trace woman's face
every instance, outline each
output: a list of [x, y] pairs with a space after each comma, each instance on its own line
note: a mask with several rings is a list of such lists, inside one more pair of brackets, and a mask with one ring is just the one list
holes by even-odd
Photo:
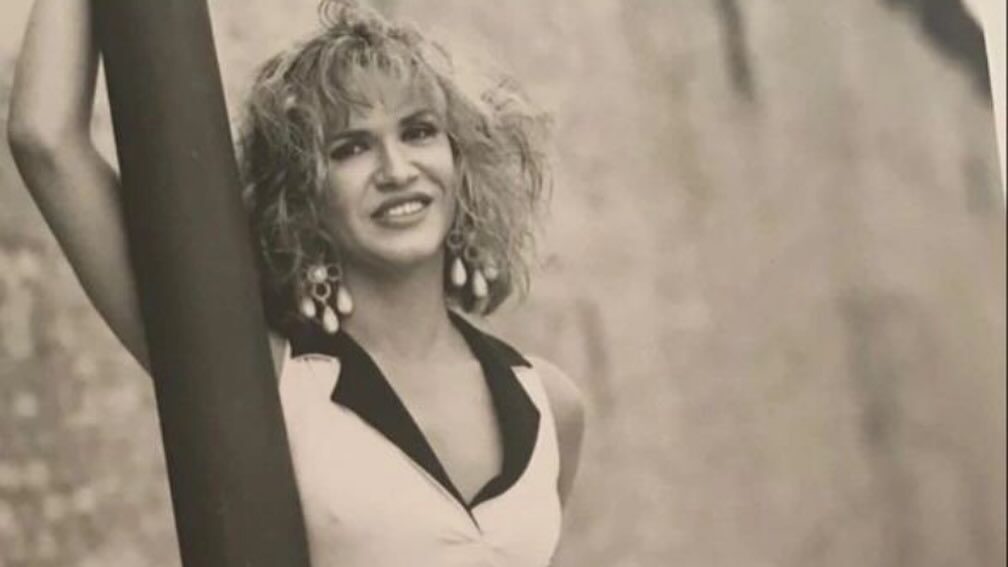
[[406, 270], [426, 262], [443, 262], [442, 244], [452, 224], [455, 212], [456, 169], [452, 149], [445, 130], [443, 106], [436, 98], [381, 74], [361, 72], [354, 77], [356, 86], [366, 103], [352, 107], [345, 127], [336, 129], [328, 137], [328, 185], [324, 200], [325, 223], [340, 248], [341, 257], [348, 266], [375, 269], [384, 272]]

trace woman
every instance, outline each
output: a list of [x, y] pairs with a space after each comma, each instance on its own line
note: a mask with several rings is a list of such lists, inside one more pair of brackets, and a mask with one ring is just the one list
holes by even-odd
[[[512, 80], [489, 81], [484, 89], [459, 79], [444, 51], [419, 34], [346, 2], [324, 0], [321, 6], [323, 29], [307, 41], [267, 61], [255, 81], [247, 109], [240, 152], [281, 399], [314, 564], [326, 566], [458, 565], [547, 566], [559, 536], [560, 513], [574, 479], [583, 428], [582, 404], [573, 384], [549, 363], [522, 354], [480, 330], [457, 312], [490, 313], [527, 280], [525, 260], [534, 216], [542, 203], [544, 172], [539, 135], [542, 118], [531, 111]], [[20, 172], [94, 304], [126, 347], [146, 366], [147, 354], [126, 247], [116, 174], [95, 150], [88, 133], [97, 63], [87, 0], [38, 0], [29, 23], [12, 98], [8, 135]]]

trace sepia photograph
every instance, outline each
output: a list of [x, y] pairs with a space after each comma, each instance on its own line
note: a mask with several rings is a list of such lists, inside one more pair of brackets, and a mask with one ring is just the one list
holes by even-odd
[[996, 567], [1006, 563], [1006, 347], [1005, 0], [209, 0], [5, 0], [0, 9], [0, 393], [0, 567]]

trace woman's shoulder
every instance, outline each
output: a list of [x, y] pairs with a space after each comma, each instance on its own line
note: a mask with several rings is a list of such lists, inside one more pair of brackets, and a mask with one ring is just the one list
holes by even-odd
[[557, 482], [558, 493], [562, 503], [566, 505], [577, 472], [586, 423], [585, 412], [585, 400], [580, 390], [570, 378], [554, 364], [540, 357], [531, 356], [527, 359], [537, 371], [546, 394], [554, 417], [560, 460], [560, 466]]
[[548, 399], [559, 428], [563, 429], [580, 431], [584, 426], [585, 402], [583, 394], [576, 384], [567, 374], [554, 364], [546, 359], [538, 356], [527, 356], [526, 358], [541, 378], [541, 382]]
[[522, 354], [518, 349], [493, 334], [481, 329], [479, 324], [458, 314], [454, 314], [453, 318], [464, 332], [476, 332], [502, 360], [513, 367], [518, 366], [531, 366], [539, 377], [559, 430], [566, 430], [578, 433], [583, 428], [585, 403], [580, 390], [572, 379], [554, 364], [546, 359], [539, 356]]

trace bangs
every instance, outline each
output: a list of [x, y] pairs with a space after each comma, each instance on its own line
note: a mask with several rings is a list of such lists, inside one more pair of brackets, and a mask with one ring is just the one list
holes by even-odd
[[334, 132], [345, 128], [352, 113], [379, 105], [394, 109], [405, 101], [417, 101], [444, 118], [446, 111], [445, 96], [434, 73], [426, 64], [404, 46], [387, 41], [377, 45], [354, 38], [345, 38], [352, 41], [342, 42], [338, 41], [320, 53], [318, 80], [314, 82], [316, 92], [309, 96], [320, 103], [319, 114], [323, 119], [325, 132]]

